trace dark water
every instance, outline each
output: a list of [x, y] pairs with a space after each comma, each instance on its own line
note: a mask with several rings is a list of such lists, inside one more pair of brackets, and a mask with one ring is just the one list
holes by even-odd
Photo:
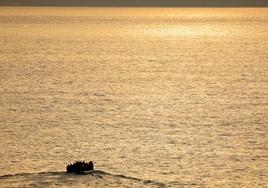
[[[268, 9], [154, 9], [74, 8], [18, 8], [0, 7], [0, 14], [0, 123], [0, 187], [173, 187], [263, 187], [267, 186], [268, 156], [267, 146], [268, 102]], [[80, 159], [94, 161], [97, 171], [91, 175], [80, 176], [64, 174], [66, 164]]]

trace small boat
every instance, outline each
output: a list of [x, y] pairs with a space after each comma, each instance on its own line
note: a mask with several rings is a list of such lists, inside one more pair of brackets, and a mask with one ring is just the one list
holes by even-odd
[[75, 163], [67, 165], [66, 169], [67, 171], [67, 173], [85, 174], [89, 174], [93, 172], [94, 170], [94, 166], [92, 161], [88, 162], [82, 161], [76, 161]]

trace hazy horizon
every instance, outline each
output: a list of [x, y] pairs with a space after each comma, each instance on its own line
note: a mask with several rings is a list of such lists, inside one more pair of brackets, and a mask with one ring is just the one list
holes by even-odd
[[200, 1], [194, 0], [169, 0], [165, 1], [155, 0], [138, 0], [134, 1], [128, 0], [49, 0], [45, 1], [39, 0], [0, 0], [0, 6], [101, 6], [101, 7], [105, 6], [112, 7], [268, 7], [268, 1], [257, 0], [253, 1], [254, 0], [235, 0], [231, 1], [221, 0], [204, 0]]

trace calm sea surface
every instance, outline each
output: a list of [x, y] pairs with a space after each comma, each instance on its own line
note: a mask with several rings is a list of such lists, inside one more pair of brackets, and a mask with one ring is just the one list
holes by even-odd
[[[268, 175], [268, 9], [191, 9], [123, 8], [66, 8], [0, 7], [0, 187], [172, 187], [266, 187]], [[66, 165], [77, 160], [93, 160], [97, 171], [91, 175], [80, 176], [64, 174]]]

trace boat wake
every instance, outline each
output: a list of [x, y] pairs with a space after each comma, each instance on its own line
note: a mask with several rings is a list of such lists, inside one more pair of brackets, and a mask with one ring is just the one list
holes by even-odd
[[84, 187], [119, 187], [117, 186], [124, 187], [166, 187], [166, 183], [159, 182], [152, 180], [146, 180], [128, 176], [124, 175], [118, 175], [103, 171], [99, 170], [95, 170], [89, 174], [78, 175], [76, 174], [72, 174], [64, 172], [49, 172], [31, 173], [27, 173], [9, 174], [0, 176], [0, 187], [34, 187], [38, 186], [51, 187]]

